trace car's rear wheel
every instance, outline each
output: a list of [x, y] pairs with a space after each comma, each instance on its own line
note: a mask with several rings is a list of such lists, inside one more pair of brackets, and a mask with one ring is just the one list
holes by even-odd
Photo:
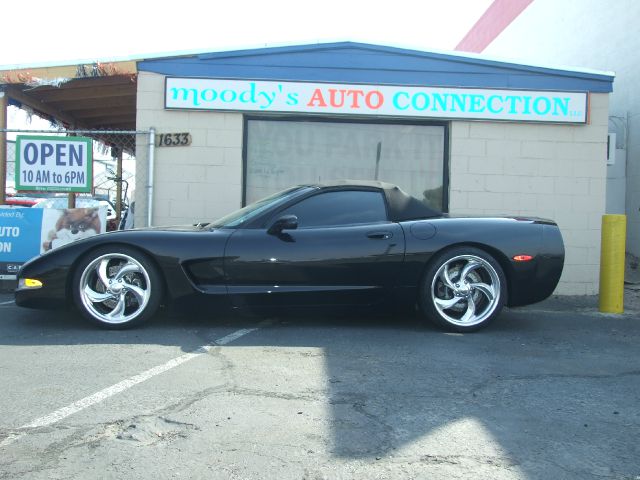
[[76, 269], [73, 282], [73, 291], [75, 304], [85, 317], [102, 327], [114, 329], [128, 328], [139, 324], [147, 320], [158, 310], [162, 295], [162, 282], [156, 267], [145, 255], [133, 249], [125, 247], [104, 247], [89, 254]]
[[498, 315], [505, 304], [507, 293], [506, 278], [500, 265], [491, 255], [477, 248], [461, 246], [446, 251], [438, 255], [429, 265], [421, 282], [419, 304], [423, 314], [434, 323], [449, 330], [460, 332], [474, 331], [484, 327]]

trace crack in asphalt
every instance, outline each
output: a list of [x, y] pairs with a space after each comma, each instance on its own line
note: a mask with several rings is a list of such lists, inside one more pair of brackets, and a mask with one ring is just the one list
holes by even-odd
[[322, 398], [327, 392], [323, 390], [313, 391], [315, 390], [310, 390], [308, 395], [302, 394], [285, 393], [258, 389], [254, 389], [243, 387], [238, 387], [227, 390], [227, 392], [242, 396], [242, 395], [246, 396], [268, 398], [291, 401], [322, 401]]
[[496, 383], [514, 381], [532, 381], [552, 379], [574, 379], [601, 380], [615, 378], [622, 378], [627, 377], [640, 376], [640, 370], [633, 370], [629, 371], [610, 374], [566, 373], [545, 373], [526, 375], [493, 376], [473, 386], [468, 392], [474, 394]]
[[[217, 390], [225, 386], [222, 385], [200, 391], [180, 401], [163, 407], [151, 413], [138, 415], [98, 424], [84, 424], [64, 425], [58, 424], [34, 429], [32, 434], [50, 434], [54, 432], [67, 431], [72, 432], [61, 440], [49, 443], [37, 458], [37, 462], [31, 465], [25, 470], [13, 471], [9, 473], [0, 472], [0, 478], [11, 478], [22, 477], [58, 468], [66, 451], [79, 449], [85, 447], [93, 451], [106, 441], [117, 440], [130, 440], [139, 442], [141, 446], [150, 446], [161, 441], [169, 441], [175, 438], [187, 438], [185, 433], [158, 428], [158, 422], [166, 424], [177, 430], [200, 430], [199, 426], [191, 423], [183, 422], [170, 418], [162, 414], [179, 413], [209, 396]], [[3, 471], [6, 467], [16, 465], [21, 459], [2, 461]]]
[[[350, 456], [357, 455], [361, 456], [375, 454], [381, 452], [387, 452], [396, 448], [393, 441], [395, 429], [383, 419], [389, 414], [388, 410], [382, 406], [378, 405], [383, 411], [379, 413], [374, 413], [370, 411], [373, 406], [368, 407], [369, 398], [366, 394], [352, 392], [354, 393], [343, 393], [338, 397], [331, 399], [329, 403], [332, 405], [343, 405], [350, 406], [352, 410], [378, 427], [378, 440], [375, 449], [367, 448], [362, 448], [356, 449], [343, 446], [336, 448], [335, 453], [341, 456], [350, 455]], [[334, 423], [354, 423], [351, 421], [337, 418], [337, 414]]]
[[[442, 464], [459, 465], [465, 461], [470, 461], [479, 464], [501, 468], [512, 468], [517, 467], [521, 464], [506, 457], [483, 455], [435, 455], [427, 454], [419, 457], [419, 459], [415, 462], [438, 465]], [[410, 461], [407, 463], [414, 463]]]

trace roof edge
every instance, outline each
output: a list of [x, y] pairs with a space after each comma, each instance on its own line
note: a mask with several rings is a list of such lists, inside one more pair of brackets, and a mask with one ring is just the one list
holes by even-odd
[[[600, 80], [613, 80], [615, 73], [610, 71], [601, 71], [587, 68], [549, 65], [519, 62], [514, 59], [495, 57], [467, 52], [432, 50], [420, 50], [414, 47], [395, 45], [384, 45], [347, 41], [342, 42], [316, 43], [285, 45], [270, 47], [261, 47], [213, 52], [197, 55], [199, 59], [206, 60], [287, 53], [355, 48], [367, 50], [436, 59], [522, 70], [531, 70], [558, 75], [573, 76], [578, 75]], [[150, 61], [161, 61], [163, 58], [157, 58]]]
[[353, 41], [337, 41], [324, 43], [315, 42], [290, 44], [282, 44], [274, 46], [238, 47], [226, 47], [220, 50], [204, 49], [184, 50], [99, 58], [19, 64], [12, 64], [0, 65], [0, 71], [8, 71], [41, 68], [67, 67], [81, 64], [134, 62], [141, 63], [149, 62], [153, 63], [177, 58], [192, 57], [197, 57], [203, 60], [221, 58], [229, 58], [245, 56], [268, 55], [279, 53], [289, 53], [335, 49], [357, 48], [374, 51], [453, 61], [520, 70], [525, 70], [564, 76], [575, 76], [592, 79], [613, 81], [616, 72], [598, 70], [569, 66], [548, 65], [529, 63], [523, 63], [513, 59], [494, 57], [466, 52], [435, 50], [422, 50], [418, 47], [398, 44], [394, 45], [383, 45]]

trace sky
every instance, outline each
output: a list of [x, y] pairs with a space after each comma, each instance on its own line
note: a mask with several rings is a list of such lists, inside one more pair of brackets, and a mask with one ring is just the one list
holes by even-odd
[[199, 50], [208, 51], [339, 41], [355, 41], [429, 50], [452, 50], [493, 0], [322, 0], [318, 2], [286, 0], [197, 1], [183, 0], [176, 2], [150, 2], [114, 0], [99, 3], [73, 0], [48, 1], [33, 0], [27, 3], [11, 1], [4, 4], [0, 56], [0, 66], [12, 66], [116, 59], [123, 57], [139, 58], [151, 54]]
[[[295, 0], [259, 0], [205, 1], [183, 0], [165, 3], [130, 0], [112, 0], [102, 3], [73, 0], [33, 0], [28, 3], [29, 15], [25, 15], [25, 4], [13, 1], [4, 4], [0, 56], [0, 68], [100, 61], [106, 61], [124, 58], [142, 58], [146, 55], [192, 51], [215, 51], [272, 46], [343, 41], [355, 41], [427, 50], [452, 50], [494, 0], [326, 0], [315, 2]], [[11, 128], [51, 128], [50, 123], [17, 109], [10, 109], [8, 123]]]

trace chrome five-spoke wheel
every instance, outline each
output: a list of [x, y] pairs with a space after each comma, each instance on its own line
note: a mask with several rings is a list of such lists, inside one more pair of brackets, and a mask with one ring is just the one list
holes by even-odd
[[438, 324], [457, 331], [467, 331], [476, 330], [490, 321], [500, 312], [505, 300], [506, 280], [499, 264], [489, 255], [478, 249], [470, 247], [465, 248], [459, 247], [439, 256], [428, 271], [421, 292], [421, 303], [426, 314]]
[[75, 291], [78, 306], [88, 318], [104, 326], [115, 328], [132, 325], [149, 317], [157, 308], [159, 302], [154, 291], [160, 287], [154, 267], [140, 254], [127, 251], [111, 251], [107, 253], [100, 252], [85, 261], [78, 271], [79, 275], [75, 284]]

